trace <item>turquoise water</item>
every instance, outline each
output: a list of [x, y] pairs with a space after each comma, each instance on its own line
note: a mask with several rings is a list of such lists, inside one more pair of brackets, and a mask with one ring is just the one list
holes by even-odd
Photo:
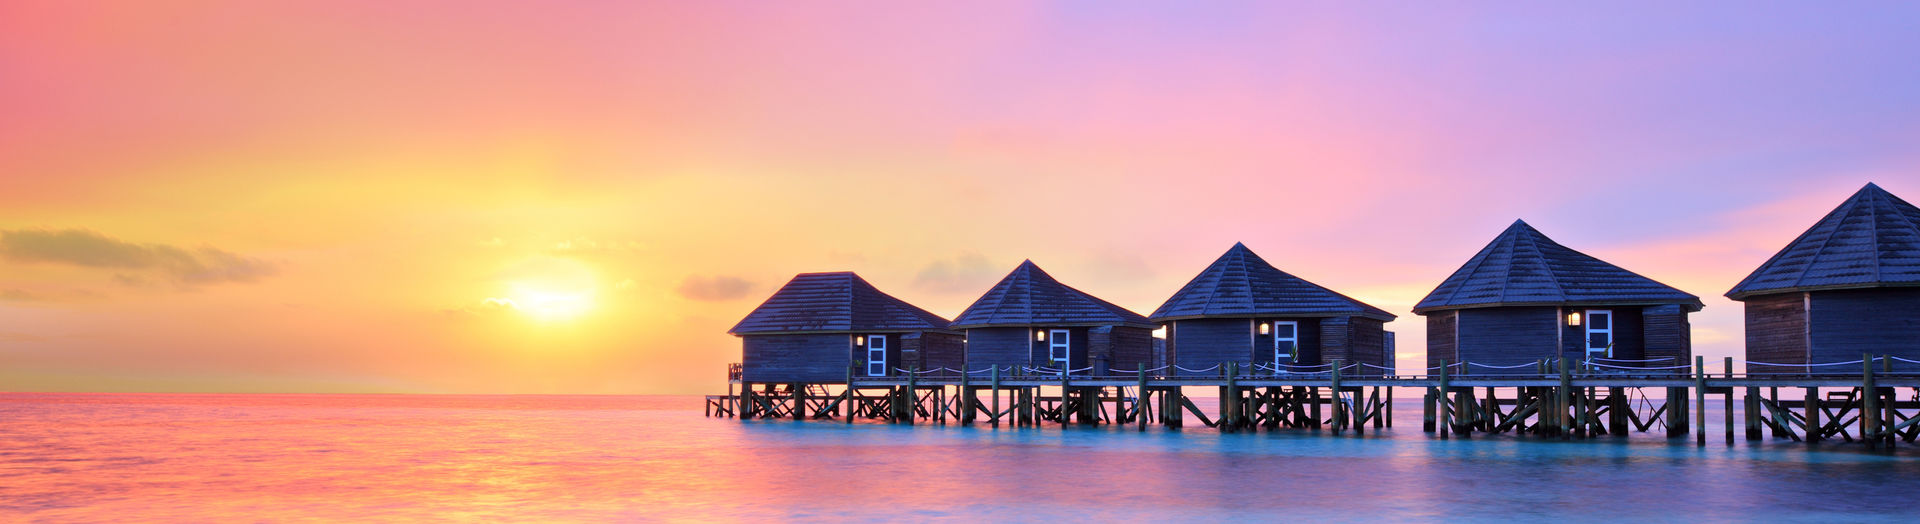
[[1717, 426], [1705, 448], [1650, 435], [1569, 442], [1500, 437], [1439, 441], [1418, 430], [1418, 405], [1401, 404], [1402, 426], [1355, 439], [1305, 431], [1222, 434], [1203, 428], [1184, 431], [1045, 427], [1040, 429], [707, 419], [697, 397], [248, 395], [9, 395], [0, 402], [0, 520], [99, 521], [475, 520], [500, 521], [992, 520], [1011, 521], [1286, 519], [1337, 521], [1678, 521], [1911, 522], [1920, 514], [1905, 491], [1920, 474], [1920, 447], [1872, 453], [1857, 445], [1808, 446], [1787, 441], [1723, 444]]

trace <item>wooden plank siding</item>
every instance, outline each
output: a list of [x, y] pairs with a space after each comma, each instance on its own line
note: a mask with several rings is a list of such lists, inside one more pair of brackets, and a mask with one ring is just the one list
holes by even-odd
[[1109, 373], [1109, 369], [1138, 369], [1142, 365], [1152, 366], [1154, 341], [1151, 330], [1142, 328], [1123, 326], [1103, 326], [1090, 329], [1088, 338], [1090, 349], [1089, 353], [1095, 356], [1096, 372]]
[[[1387, 348], [1386, 340], [1385, 323], [1379, 320], [1361, 317], [1352, 317], [1350, 323], [1348, 333], [1347, 361], [1374, 365], [1391, 369], [1391, 355]], [[1362, 367], [1355, 370], [1352, 374], [1356, 376], [1377, 376], [1385, 373], [1380, 369]]]
[[[1557, 326], [1562, 323], [1557, 307], [1504, 307], [1467, 309], [1457, 311], [1457, 354], [1462, 361], [1492, 366], [1508, 366], [1532, 363], [1541, 359], [1549, 359], [1558, 356]], [[1532, 368], [1500, 369], [1474, 367], [1469, 373], [1480, 374], [1535, 373]]]
[[[1746, 360], [1790, 364], [1806, 364], [1808, 355], [1807, 336], [1806, 295], [1796, 292], [1771, 295], [1749, 297], [1744, 300]], [[1802, 373], [1803, 367], [1750, 366], [1747, 371], [1757, 373]]]
[[1455, 362], [1459, 361], [1457, 346], [1458, 310], [1442, 310], [1427, 314], [1427, 367], [1432, 368], [1442, 365], [1442, 361]]
[[936, 369], [940, 368], [963, 369], [965, 365], [965, 344], [963, 335], [939, 332], [925, 332], [911, 335], [907, 344], [901, 345], [905, 349], [918, 350], [920, 358], [918, 363], [921, 369]]
[[[1651, 367], [1682, 365], [1690, 364], [1692, 360], [1689, 314], [1680, 305], [1664, 305], [1643, 308], [1641, 315], [1644, 333], [1643, 358], [1650, 359], [1666, 358], [1668, 363], [1653, 362]], [[1669, 373], [1679, 373], [1683, 370], [1670, 370]]]
[[[1167, 345], [1169, 357], [1176, 366], [1192, 369], [1202, 369], [1230, 361], [1237, 362], [1244, 366], [1250, 363], [1254, 339], [1254, 328], [1248, 319], [1223, 319], [1202, 318], [1170, 322]], [[1185, 376], [1217, 374], [1217, 371], [1208, 373], [1193, 373], [1169, 369], [1169, 373]]]
[[1577, 360], [1584, 359], [1587, 345], [1587, 330], [1591, 320], [1584, 320], [1580, 326], [1568, 326], [1564, 319], [1566, 313], [1577, 311], [1586, 317], [1586, 312], [1592, 310], [1607, 310], [1612, 314], [1614, 348], [1613, 359], [1640, 360], [1645, 358], [1645, 334], [1642, 308], [1637, 306], [1569, 306], [1563, 308], [1556, 314], [1560, 316], [1559, 324], [1561, 331], [1562, 354], [1565, 358]]
[[847, 369], [851, 364], [852, 334], [799, 334], [795, 335], [743, 335], [742, 380], [746, 382], [844, 382]]
[[1003, 367], [1008, 365], [1017, 366], [1029, 365], [1033, 350], [1033, 338], [1029, 329], [1017, 327], [969, 328], [965, 333], [965, 364], [970, 370], [990, 366]]
[[[1809, 362], [1817, 363], [1859, 360], [1863, 354], [1894, 355], [1909, 359], [1920, 360], [1920, 288], [1878, 288], [1811, 292], [1807, 317], [1810, 337]], [[1858, 369], [1843, 369], [1849, 372], [1858, 372]], [[1827, 367], [1826, 371], [1843, 371]]]

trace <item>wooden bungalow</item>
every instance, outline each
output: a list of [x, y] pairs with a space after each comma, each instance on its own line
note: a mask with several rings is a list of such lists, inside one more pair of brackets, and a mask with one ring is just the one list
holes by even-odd
[[1535, 372], [1531, 364], [1542, 359], [1584, 360], [1593, 357], [1612, 359], [1607, 365], [1650, 367], [1684, 365], [1692, 360], [1688, 314], [1704, 307], [1697, 297], [1558, 244], [1521, 220], [1514, 223], [1417, 304], [1413, 312], [1427, 317], [1428, 367], [1438, 366], [1443, 361], [1476, 363], [1467, 371], [1474, 374]]
[[[1338, 361], [1371, 365], [1351, 372], [1377, 375], [1392, 367], [1393, 355], [1387, 351], [1384, 324], [1396, 318], [1392, 314], [1277, 269], [1238, 242], [1159, 307], [1149, 318], [1165, 327], [1169, 362], [1192, 371], [1232, 361], [1248, 372], [1321, 371], [1326, 369], [1312, 366]], [[1183, 375], [1216, 374], [1180, 370]]]
[[950, 327], [965, 331], [965, 364], [968, 369], [1003, 366], [1082, 370], [1079, 374], [1110, 374], [1109, 369], [1135, 369], [1151, 363], [1154, 325], [1145, 317], [1058, 282], [1030, 261], [1023, 262], [959, 315]]
[[[1867, 353], [1920, 360], [1920, 209], [1870, 182], [1765, 262], [1725, 295], [1744, 304], [1747, 361], [1800, 365], [1852, 361]], [[1802, 373], [1808, 366], [1748, 366], [1752, 373]], [[1860, 365], [1848, 367], [1812, 367], [1812, 371], [1860, 373]], [[1912, 364], [1898, 363], [1902, 370], [1916, 369]]]
[[962, 363], [962, 335], [947, 328], [947, 320], [880, 291], [852, 272], [800, 273], [728, 331], [743, 340], [741, 381], [752, 383], [844, 383], [851, 365], [860, 376], [888, 376], [897, 374], [896, 369], [957, 367]]

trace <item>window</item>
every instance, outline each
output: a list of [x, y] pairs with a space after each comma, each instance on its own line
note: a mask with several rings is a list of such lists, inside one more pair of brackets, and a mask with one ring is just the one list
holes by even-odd
[[1053, 365], [1063, 370], [1069, 370], [1071, 365], [1070, 350], [1070, 339], [1069, 330], [1055, 330], [1048, 332], [1049, 353], [1050, 359]]
[[1285, 369], [1281, 366], [1297, 363], [1298, 336], [1297, 321], [1277, 321], [1272, 323], [1271, 331], [1274, 344], [1273, 364], [1278, 369]]
[[1597, 356], [1604, 358], [1613, 358], [1612, 348], [1614, 341], [1610, 310], [1587, 310], [1585, 319], [1587, 346], [1586, 351], [1589, 358]]
[[869, 335], [867, 339], [867, 376], [886, 376], [888, 368], [887, 355], [887, 337], [883, 335]]

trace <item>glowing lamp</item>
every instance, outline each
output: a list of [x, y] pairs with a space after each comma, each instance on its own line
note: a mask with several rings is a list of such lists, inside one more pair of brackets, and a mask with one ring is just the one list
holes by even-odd
[[1582, 321], [1581, 313], [1576, 311], [1568, 313], [1567, 318], [1567, 325], [1572, 326], [1580, 326]]
[[1259, 334], [1264, 335], [1270, 334], [1271, 329], [1271, 325], [1268, 323], [1259, 323]]
[[1046, 332], [1043, 330], [1035, 330], [1036, 337], [1036, 341], [1046, 341]]
[[865, 340], [864, 336], [856, 336], [855, 341], [855, 345], [865, 345]]

